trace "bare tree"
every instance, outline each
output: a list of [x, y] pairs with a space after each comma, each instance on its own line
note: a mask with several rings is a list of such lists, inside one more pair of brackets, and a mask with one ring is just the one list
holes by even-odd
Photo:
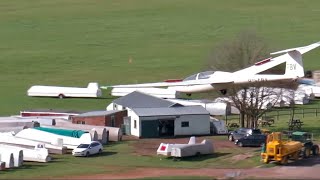
[[[266, 44], [263, 39], [258, 36], [254, 31], [246, 31], [239, 34], [235, 39], [226, 41], [215, 48], [212, 54], [209, 59], [207, 66], [212, 70], [235, 71], [246, 67], [256, 62], [268, 57]], [[238, 109], [240, 113], [240, 127], [257, 127], [257, 122], [258, 118], [262, 116], [265, 112], [267, 110], [266, 106], [269, 108], [273, 107], [277, 102], [280, 96], [279, 93], [272, 90], [274, 89], [265, 87], [263, 83], [256, 83], [255, 85], [249, 88], [245, 86], [236, 86], [228, 88], [228, 92], [230, 103]], [[246, 124], [245, 123], [245, 119], [247, 119]]]

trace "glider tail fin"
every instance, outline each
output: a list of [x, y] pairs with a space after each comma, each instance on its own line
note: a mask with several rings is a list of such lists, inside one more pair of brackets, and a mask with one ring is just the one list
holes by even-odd
[[304, 69], [302, 59], [302, 54], [306, 53], [320, 46], [320, 40], [319, 42], [311, 44], [311, 45], [300, 47], [288, 49], [272, 53], [270, 54], [272, 55], [277, 54], [286, 53], [288, 54], [284, 54], [287, 56], [285, 75], [291, 76], [304, 77]]
[[287, 53], [288, 57], [288, 61], [287, 59], [286, 64], [285, 75], [291, 76], [304, 77], [304, 69], [302, 59], [302, 54], [300, 52], [296, 51], [291, 51]]

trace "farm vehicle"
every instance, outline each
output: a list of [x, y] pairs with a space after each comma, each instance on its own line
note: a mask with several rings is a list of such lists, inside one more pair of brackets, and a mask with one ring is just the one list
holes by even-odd
[[261, 156], [262, 159], [264, 163], [269, 163], [270, 161], [274, 161], [278, 162], [282, 164], [287, 164], [289, 158], [294, 158], [292, 159], [297, 160], [303, 147], [303, 143], [296, 141], [289, 140], [287, 141], [282, 140], [282, 133], [280, 132], [273, 132], [267, 136], [266, 144], [262, 151]]
[[319, 146], [313, 142], [312, 134], [307, 132], [303, 132], [297, 131], [292, 133], [291, 138], [292, 141], [298, 141], [302, 143], [303, 145], [303, 147], [301, 151], [301, 155], [305, 158], [307, 158], [311, 155], [316, 156], [319, 154]]

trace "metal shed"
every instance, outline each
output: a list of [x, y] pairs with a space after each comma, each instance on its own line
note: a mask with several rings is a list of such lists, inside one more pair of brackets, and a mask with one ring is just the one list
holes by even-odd
[[134, 126], [131, 126], [131, 134], [137, 136], [141, 138], [150, 138], [168, 136], [191, 135], [201, 135], [210, 134], [210, 117], [209, 112], [205, 110], [202, 106], [189, 106], [187, 107], [179, 106], [177, 107], [172, 107], [150, 108], [132, 108], [131, 122]]

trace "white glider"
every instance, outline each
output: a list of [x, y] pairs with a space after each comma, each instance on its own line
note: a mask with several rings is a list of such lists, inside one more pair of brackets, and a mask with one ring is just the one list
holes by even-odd
[[[115, 88], [119, 89], [124, 88], [151, 88], [166, 87], [181, 93], [192, 94], [190, 93], [206, 92], [214, 90], [218, 90], [222, 93], [226, 95], [227, 89], [230, 85], [246, 85], [250, 86], [258, 82], [262, 82], [266, 84], [269, 82], [282, 81], [293, 81], [299, 78], [304, 77], [304, 69], [302, 61], [302, 54], [307, 52], [320, 46], [320, 40], [319, 42], [306, 46], [288, 49], [272, 53], [271, 55], [279, 54], [283, 54], [282, 55], [272, 58], [265, 59], [251, 66], [241, 70], [233, 72], [211, 71], [201, 72], [188, 77], [180, 82], [164, 82], [148, 83], [138, 84], [122, 85], [102, 86], [101, 89], [111, 88]], [[276, 74], [264, 73], [264, 72], [277, 66], [282, 64], [285, 63], [285, 70], [284, 74]]]

